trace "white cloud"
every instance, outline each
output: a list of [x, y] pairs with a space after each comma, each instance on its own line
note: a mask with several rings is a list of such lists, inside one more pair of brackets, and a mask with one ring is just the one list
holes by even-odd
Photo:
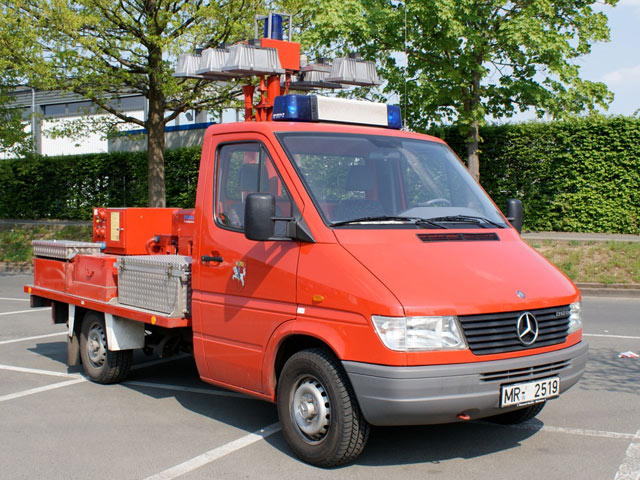
[[640, 84], [640, 65], [633, 66], [635, 67], [621, 68], [605, 74], [602, 78], [602, 81], [607, 84], [611, 88], [622, 87]]

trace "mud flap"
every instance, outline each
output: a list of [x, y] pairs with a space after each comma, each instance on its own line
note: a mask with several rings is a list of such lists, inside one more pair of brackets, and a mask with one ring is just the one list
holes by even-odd
[[78, 335], [74, 331], [73, 336], [67, 337], [67, 365], [71, 367], [71, 366], [75, 366], [80, 365], [80, 348]]

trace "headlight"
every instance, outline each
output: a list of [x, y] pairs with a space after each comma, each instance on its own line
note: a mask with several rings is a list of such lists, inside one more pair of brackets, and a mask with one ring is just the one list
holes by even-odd
[[467, 348], [458, 323], [456, 316], [406, 317], [387, 317], [373, 315], [372, 319], [376, 332], [386, 347], [392, 350], [403, 351], [458, 350]]
[[570, 309], [569, 324], [568, 335], [582, 329], [582, 314], [581, 301], [570, 304]]

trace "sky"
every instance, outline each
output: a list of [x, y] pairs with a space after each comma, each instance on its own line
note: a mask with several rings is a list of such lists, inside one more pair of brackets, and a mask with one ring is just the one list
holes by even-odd
[[[603, 12], [607, 15], [610, 32], [610, 42], [599, 42], [592, 45], [591, 53], [575, 60], [576, 64], [580, 66], [580, 75], [583, 79], [605, 83], [610, 91], [614, 93], [614, 99], [607, 109], [599, 109], [606, 115], [640, 116], [640, 0], [620, 0], [615, 7], [599, 3], [594, 6], [594, 10]], [[488, 118], [489, 123], [513, 123], [532, 120], [539, 120], [531, 109], [508, 117], [496, 119]]]
[[[600, 109], [605, 115], [621, 115], [630, 116], [635, 114], [640, 118], [640, 0], [619, 0], [615, 7], [603, 4], [601, 0], [595, 0], [594, 10], [603, 12], [607, 15], [610, 32], [610, 42], [598, 42], [592, 45], [591, 53], [573, 60], [580, 66], [580, 74], [583, 79], [605, 83], [610, 91], [614, 93], [614, 99], [607, 109]], [[539, 120], [532, 109], [523, 112], [517, 113], [511, 117], [497, 118], [486, 118], [491, 123], [513, 123], [532, 120]], [[400, 64], [407, 64], [402, 53], [398, 53], [396, 61]], [[391, 95], [389, 102], [398, 102], [398, 97]]]
[[640, 0], [622, 0], [614, 7], [607, 5], [597, 6], [609, 17], [610, 42], [593, 44], [591, 53], [577, 61], [581, 67], [582, 78], [589, 80], [604, 82], [615, 95], [614, 100], [606, 113], [610, 114], [633, 115], [635, 111], [640, 110]]

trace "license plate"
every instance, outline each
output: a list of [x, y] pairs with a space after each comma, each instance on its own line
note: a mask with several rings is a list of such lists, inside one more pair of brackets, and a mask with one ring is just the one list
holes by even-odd
[[501, 391], [501, 400], [500, 407], [521, 406], [535, 403], [558, 396], [560, 392], [560, 384], [559, 377], [547, 378], [547, 379], [512, 385], [502, 386]]

